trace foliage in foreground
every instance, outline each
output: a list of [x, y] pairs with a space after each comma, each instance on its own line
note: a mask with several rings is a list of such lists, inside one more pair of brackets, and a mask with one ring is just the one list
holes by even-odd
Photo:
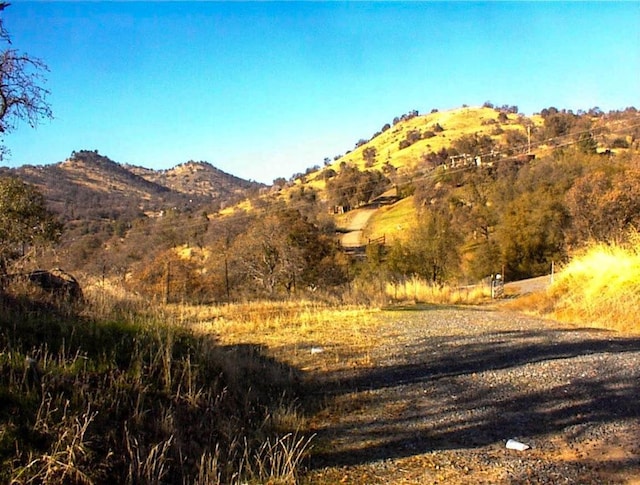
[[554, 283], [545, 294], [532, 296], [518, 305], [550, 316], [556, 319], [621, 331], [640, 332], [640, 325], [637, 318], [637, 309], [640, 305], [640, 241], [636, 235], [629, 244], [595, 244], [573, 258], [557, 276]]
[[114, 483], [131, 484], [166, 483], [203, 484], [253, 482], [293, 483], [310, 441], [300, 434], [286, 414], [295, 414], [296, 376], [292, 369], [266, 357], [252, 345], [222, 346], [209, 336], [198, 334], [178, 324], [170, 315], [120, 302], [109, 306], [108, 317], [71, 315], [52, 304], [36, 303], [25, 297], [0, 294], [0, 482], [16, 484], [37, 483]]

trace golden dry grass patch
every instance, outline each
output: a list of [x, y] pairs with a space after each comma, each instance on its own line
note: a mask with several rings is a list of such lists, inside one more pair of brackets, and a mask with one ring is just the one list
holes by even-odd
[[379, 343], [374, 330], [381, 324], [382, 313], [379, 309], [355, 306], [343, 306], [337, 307], [306, 301], [274, 302], [263, 301], [220, 306], [204, 306], [174, 305], [170, 311], [181, 324], [189, 326], [197, 332], [213, 336], [223, 345], [253, 344], [262, 347], [271, 356], [303, 370], [328, 370], [348, 360], [357, 365], [369, 365], [371, 349]]
[[491, 290], [489, 286], [480, 285], [465, 287], [459, 287], [447, 285], [437, 285], [419, 278], [414, 277], [398, 283], [387, 283], [385, 289], [386, 295], [394, 301], [403, 302], [415, 302], [435, 304], [456, 305], [476, 305], [489, 301], [491, 297]]
[[[495, 109], [482, 107], [463, 107], [440, 112], [436, 112], [418, 116], [392, 126], [365, 144], [344, 155], [328, 166], [338, 171], [341, 163], [346, 163], [354, 165], [361, 169], [366, 169], [363, 153], [365, 149], [371, 147], [375, 148], [377, 153], [376, 162], [372, 167], [378, 169], [387, 161], [396, 167], [413, 168], [420, 159], [423, 154], [431, 151], [436, 152], [451, 145], [451, 141], [467, 134], [490, 132], [493, 125], [482, 123], [491, 120], [496, 120], [499, 114]], [[423, 139], [404, 149], [399, 149], [399, 143], [406, 138], [406, 134], [411, 131], [432, 129], [438, 124], [445, 130], [431, 138]], [[509, 114], [508, 118], [510, 122], [516, 121], [519, 115]]]
[[514, 303], [517, 309], [553, 318], [561, 321], [631, 333], [640, 333], [640, 323], [637, 318], [637, 309], [640, 305], [640, 245], [615, 245], [597, 244], [576, 255], [556, 276], [554, 282], [546, 292], [530, 295]]
[[414, 196], [409, 196], [389, 206], [383, 207], [376, 211], [373, 216], [369, 220], [364, 232], [364, 237], [374, 239], [384, 236], [387, 244], [394, 240], [398, 239], [403, 240], [406, 233], [415, 218]]

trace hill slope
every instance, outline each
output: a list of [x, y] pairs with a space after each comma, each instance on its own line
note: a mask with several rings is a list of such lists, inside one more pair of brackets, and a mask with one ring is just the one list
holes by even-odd
[[207, 162], [198, 162], [190, 161], [166, 170], [154, 170], [136, 166], [124, 165], [127, 170], [149, 181], [178, 193], [222, 199], [245, 193], [243, 191], [254, 189], [262, 185], [245, 180], [222, 171]]
[[[624, 111], [605, 115], [599, 112], [575, 115], [571, 112], [562, 111], [558, 113], [558, 118], [573, 125], [564, 131], [550, 123], [545, 123], [546, 110], [530, 117], [517, 113], [515, 109], [485, 107], [466, 107], [420, 115], [414, 112], [395, 119], [393, 125], [387, 124], [368, 140], [361, 139], [353, 149], [322, 168], [298, 179], [293, 190], [312, 188], [318, 192], [323, 200], [331, 199], [326, 189], [330, 174], [340, 172], [344, 166], [354, 166], [361, 170], [380, 170], [390, 179], [389, 188], [408, 184], [412, 185], [430, 175], [433, 170], [444, 163], [451, 164], [451, 156], [464, 153], [485, 156], [493, 162], [526, 155], [539, 158], [549, 154], [556, 148], [575, 144], [581, 135], [592, 138], [599, 152], [625, 152], [624, 145], [631, 147], [640, 129], [640, 119], [633, 108]], [[370, 221], [370, 228], [364, 232], [366, 236], [376, 238], [384, 234], [390, 235], [406, 226], [414, 217], [414, 210], [408, 210], [406, 200], [396, 208], [383, 206]], [[474, 146], [472, 142], [481, 142]]]
[[24, 166], [12, 169], [0, 168], [0, 174], [17, 176], [26, 182], [37, 186], [44, 194], [52, 209], [61, 214], [65, 220], [84, 219], [119, 218], [126, 214], [130, 216], [156, 212], [172, 207], [191, 208], [234, 201], [245, 196], [246, 191], [259, 188], [261, 184], [244, 180], [225, 173], [206, 163], [189, 162], [169, 170], [158, 171], [119, 164], [95, 151], [72, 152], [71, 158], [59, 163], [42, 166]]

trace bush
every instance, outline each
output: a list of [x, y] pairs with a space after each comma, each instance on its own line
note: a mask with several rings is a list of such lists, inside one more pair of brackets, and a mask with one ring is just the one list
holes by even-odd
[[612, 143], [611, 144], [611, 148], [619, 148], [626, 149], [630, 146], [628, 142], [625, 138], [617, 137], [619, 138], [614, 139]]

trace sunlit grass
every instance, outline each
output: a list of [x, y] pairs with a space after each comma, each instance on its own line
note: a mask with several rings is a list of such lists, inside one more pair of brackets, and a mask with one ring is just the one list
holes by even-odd
[[640, 331], [640, 324], [636, 313], [640, 303], [640, 246], [634, 249], [617, 246], [598, 245], [589, 250], [586, 254], [575, 259], [563, 270], [550, 290], [550, 295], [556, 302], [553, 314], [556, 318], [564, 320], [575, 320], [603, 327], [626, 331]]
[[[303, 461], [308, 454], [313, 436], [305, 434], [305, 416], [299, 412], [297, 370], [263, 352], [262, 345], [251, 345], [248, 335], [259, 333], [254, 329], [271, 327], [285, 333], [316, 318], [311, 308], [285, 305], [281, 311], [267, 305], [227, 306], [221, 311], [213, 307], [162, 306], [125, 293], [117, 282], [97, 279], [84, 285], [87, 303], [80, 314], [29, 300], [27, 295], [0, 295], [0, 393], [7, 412], [0, 412], [0, 482], [5, 483], [284, 483], [295, 484]], [[204, 320], [213, 319], [225, 335], [233, 336], [233, 326], [246, 329], [245, 338], [220, 339]], [[248, 345], [232, 345], [231, 340]]]
[[555, 277], [555, 282], [546, 293], [533, 295], [516, 304], [522, 309], [534, 311], [561, 320], [592, 326], [628, 332], [640, 332], [640, 322], [637, 316], [637, 310], [640, 306], [640, 245], [636, 243], [631, 245], [613, 245], [597, 244], [578, 255]]
[[[346, 358], [365, 364], [371, 349], [378, 344], [372, 329], [380, 324], [383, 313], [380, 309], [361, 306], [332, 306], [304, 300], [300, 301], [274, 302], [265, 301], [242, 303], [214, 307], [208, 306], [174, 305], [169, 310], [182, 325], [186, 325], [198, 333], [213, 336], [223, 345], [234, 345], [249, 344], [262, 347], [267, 354], [281, 361], [304, 370], [310, 369], [327, 370], [337, 365]], [[317, 351], [322, 357], [313, 356]]]
[[417, 278], [410, 278], [403, 282], [386, 284], [386, 295], [394, 301], [402, 302], [411, 301], [419, 303], [446, 304], [479, 304], [490, 300], [491, 296], [491, 289], [487, 286], [458, 287], [446, 285], [436, 285]]
[[403, 237], [415, 217], [414, 197], [410, 196], [397, 202], [392, 205], [380, 208], [369, 220], [366, 228], [364, 232], [365, 238], [375, 239], [384, 236], [387, 244], [391, 241], [397, 239], [403, 239]]

